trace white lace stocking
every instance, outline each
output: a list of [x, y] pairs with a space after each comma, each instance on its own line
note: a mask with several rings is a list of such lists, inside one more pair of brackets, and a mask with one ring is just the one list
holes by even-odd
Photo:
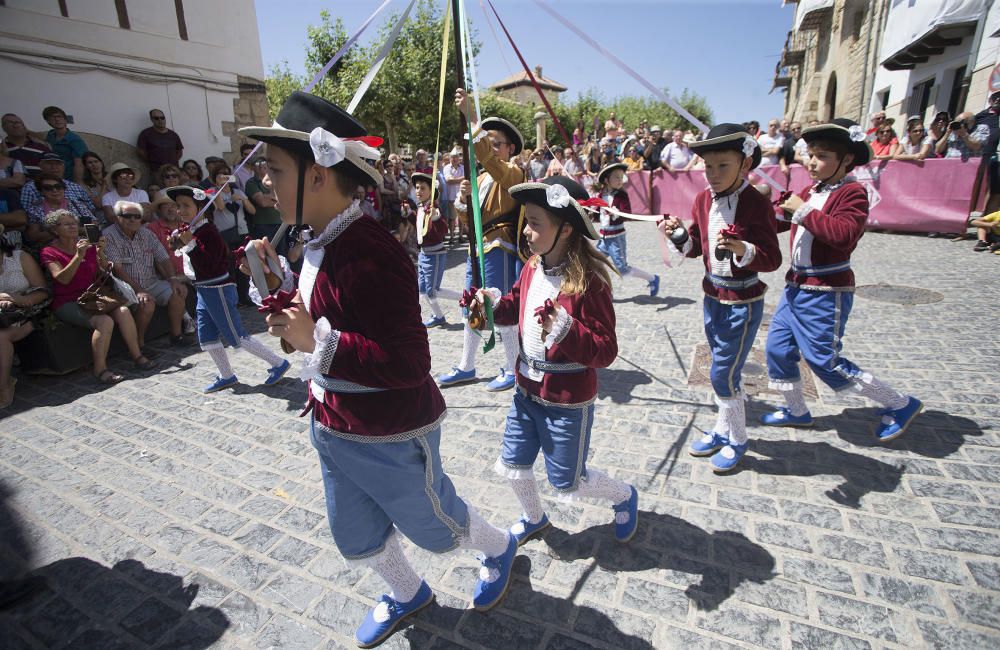
[[240, 347], [244, 349], [248, 352], [266, 361], [272, 368], [283, 363], [283, 359], [269, 348], [259, 341], [249, 336], [240, 339]]
[[515, 324], [514, 326], [498, 326], [497, 328], [501, 336], [506, 359], [505, 371], [509, 374], [515, 374], [520, 350], [518, 334], [518, 328]]
[[728, 433], [729, 441], [738, 445], [746, 444], [748, 437], [746, 426], [745, 404], [742, 392], [732, 398], [722, 399], [718, 400], [720, 412], [719, 417], [725, 419], [729, 429]]
[[854, 387], [859, 393], [867, 398], [882, 404], [885, 408], [894, 410], [904, 407], [908, 402], [908, 398], [890, 387], [866, 372], [862, 372], [852, 378]]
[[790, 383], [792, 389], [780, 391], [792, 416], [801, 417], [810, 411], [805, 403], [801, 381]]
[[391, 590], [390, 596], [397, 601], [405, 603], [411, 600], [416, 596], [421, 584], [421, 579], [414, 570], [404, 554], [396, 533], [394, 529], [386, 540], [383, 551], [367, 559], [366, 563], [388, 584]]
[[509, 482], [522, 508], [524, 514], [530, 523], [534, 524], [540, 522], [544, 514], [544, 509], [542, 505], [536, 481], [533, 479], [511, 479]]
[[508, 532], [494, 526], [488, 522], [473, 508], [469, 505], [468, 509], [469, 519], [469, 536], [461, 540], [460, 547], [469, 549], [478, 550], [487, 557], [497, 557], [503, 554], [508, 548], [509, 538]]
[[224, 348], [220, 346], [221, 347], [203, 348], [209, 355], [217, 367], [221, 378], [226, 379], [234, 375], [228, 356]]
[[612, 478], [599, 469], [588, 468], [586, 477], [581, 477], [578, 488], [574, 496], [610, 500], [612, 504], [618, 504], [630, 498], [631, 494], [631, 487], [622, 481]]
[[467, 371], [475, 369], [475, 358], [480, 339], [476, 332], [466, 323], [464, 329], [464, 336], [461, 361], [457, 367], [462, 371]]

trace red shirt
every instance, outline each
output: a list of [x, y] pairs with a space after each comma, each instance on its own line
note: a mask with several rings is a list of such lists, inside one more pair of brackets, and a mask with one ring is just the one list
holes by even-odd
[[161, 220], [157, 219], [146, 224], [145, 227], [155, 234], [157, 238], [161, 243], [168, 254], [176, 274], [180, 276], [184, 276], [183, 262], [183, 258], [174, 254], [174, 250], [169, 246], [169, 236], [174, 229], [161, 221]]
[[[75, 302], [86, 289], [94, 282], [98, 267], [96, 247], [91, 246], [86, 252], [73, 277], [68, 284], [63, 284], [58, 281], [52, 281], [53, 297], [50, 309], [55, 310], [66, 303]], [[41, 250], [40, 258], [43, 266], [47, 268], [49, 263], [55, 262], [63, 268], [70, 264], [76, 253], [67, 253], [53, 246], [47, 246]]]

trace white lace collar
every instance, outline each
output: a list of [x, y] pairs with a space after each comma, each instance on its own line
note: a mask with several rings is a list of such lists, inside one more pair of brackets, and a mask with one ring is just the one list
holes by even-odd
[[815, 193], [823, 192], [824, 193], [831, 192], [850, 182], [853, 182], [857, 179], [852, 175], [848, 174], [838, 182], [833, 184], [827, 184], [822, 181], [818, 183], [813, 191]]
[[341, 213], [332, 219], [320, 234], [312, 238], [307, 245], [310, 249], [322, 248], [334, 240], [359, 218], [363, 216], [361, 211], [359, 202], [356, 200]]

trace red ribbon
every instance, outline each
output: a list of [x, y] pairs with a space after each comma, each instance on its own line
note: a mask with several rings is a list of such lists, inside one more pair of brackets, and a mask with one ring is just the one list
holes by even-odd
[[790, 191], [783, 191], [779, 196], [773, 203], [776, 207], [779, 207], [787, 201], [794, 193]]
[[298, 306], [292, 300], [296, 292], [280, 290], [275, 294], [263, 298], [262, 305], [258, 308], [258, 312], [269, 314], [277, 314], [293, 306]]
[[602, 199], [598, 197], [594, 197], [579, 201], [578, 200], [578, 204], [583, 207], [603, 207], [605, 208], [610, 207], [607, 202]]
[[719, 235], [727, 238], [738, 239], [742, 240], [741, 230], [735, 223], [724, 228], [719, 231]]
[[357, 137], [340, 138], [341, 140], [348, 141], [358, 141], [374, 148], [381, 146], [384, 142], [383, 138], [376, 136], [361, 136]]
[[463, 291], [462, 296], [459, 301], [459, 306], [463, 308], [467, 308], [471, 306], [476, 300], [476, 291], [469, 289]]
[[535, 309], [534, 314], [536, 316], [538, 324], [543, 324], [545, 316], [555, 312], [555, 305], [551, 299], [546, 299], [542, 306]]
[[241, 260], [246, 257], [246, 249], [247, 244], [253, 239], [248, 235], [241, 246], [237, 248], [232, 251], [235, 259], [237, 263]]

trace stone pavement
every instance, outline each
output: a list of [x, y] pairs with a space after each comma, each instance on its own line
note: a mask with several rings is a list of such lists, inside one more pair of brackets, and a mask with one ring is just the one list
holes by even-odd
[[[496, 610], [485, 615], [466, 610], [477, 566], [470, 553], [436, 556], [407, 547], [438, 600], [384, 646], [424, 648], [895, 648], [908, 647], [984, 648], [1000, 646], [1000, 456], [996, 290], [1000, 258], [942, 239], [869, 233], [855, 258], [859, 284], [909, 286], [940, 292], [942, 301], [906, 306], [858, 296], [846, 336], [845, 355], [899, 387], [924, 398], [928, 408], [903, 438], [885, 447], [872, 441], [875, 407], [819, 386], [815, 429], [790, 431], [752, 427], [752, 448], [739, 472], [718, 478], [684, 448], [714, 422], [714, 405], [706, 386], [686, 383], [702, 333], [698, 264], [691, 261], [665, 274], [661, 298], [642, 297], [640, 282], [626, 281], [616, 289], [620, 357], [602, 373], [590, 463], [634, 483], [640, 491], [640, 533], [627, 547], [615, 544], [607, 505], [558, 503], [543, 486], [554, 529], [522, 550], [508, 597]], [[0, 422], [0, 522], [5, 556], [20, 552], [48, 579], [50, 589], [0, 617], [2, 648], [229, 647], [351, 648], [353, 630], [383, 586], [369, 570], [345, 567], [328, 532], [319, 473], [304, 419], [296, 418], [305, 390], [295, 379], [262, 389], [264, 367], [256, 357], [234, 356], [242, 386], [206, 397], [199, 392], [214, 370], [208, 357], [192, 348], [183, 356], [166, 351], [167, 369], [99, 391], [85, 372], [62, 378], [21, 378], [15, 403]], [[509, 525], [519, 513], [509, 490], [492, 471], [511, 394], [488, 394], [481, 383], [444, 391], [450, 408], [441, 446], [445, 466], [465, 497], [497, 525]], [[456, 362], [461, 337], [455, 325], [430, 332], [435, 374]], [[647, 269], [661, 268], [650, 225], [630, 225], [631, 262]], [[462, 279], [461, 253], [454, 251], [445, 283], [456, 288]], [[749, 416], [755, 419], [776, 396], [761, 391], [750, 401]], [[484, 383], [500, 362], [495, 351], [479, 364]], [[773, 311], [781, 281], [772, 273], [767, 304]], [[246, 309], [243, 316], [260, 331], [260, 319]]]

